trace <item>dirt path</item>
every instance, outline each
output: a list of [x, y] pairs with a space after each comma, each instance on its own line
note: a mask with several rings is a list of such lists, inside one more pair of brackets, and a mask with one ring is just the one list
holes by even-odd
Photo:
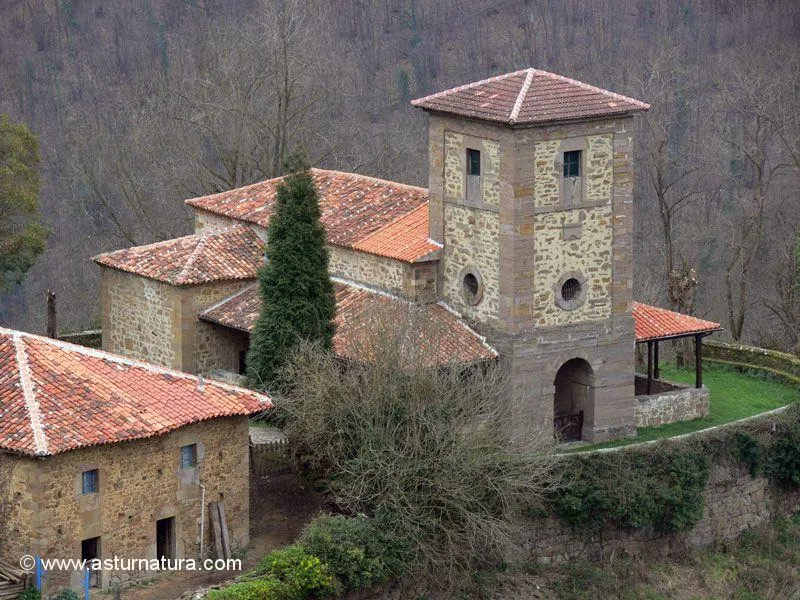
[[[324, 499], [321, 493], [308, 491], [299, 475], [285, 474], [251, 481], [250, 516], [250, 545], [243, 561], [243, 570], [250, 570], [271, 550], [292, 543], [306, 522], [323, 507]], [[120, 600], [174, 600], [187, 591], [225, 581], [235, 577], [239, 573], [223, 572], [178, 572], [161, 575], [147, 585], [123, 590]], [[99, 600], [109, 600], [109, 592], [99, 592], [91, 596]]]

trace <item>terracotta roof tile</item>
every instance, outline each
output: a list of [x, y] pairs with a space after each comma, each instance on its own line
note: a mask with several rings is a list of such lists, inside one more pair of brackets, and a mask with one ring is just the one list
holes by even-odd
[[369, 253], [409, 262], [418, 261], [425, 257], [435, 254], [441, 249], [441, 245], [429, 239], [428, 203], [422, 205], [362, 239], [353, 245], [354, 249]]
[[32, 455], [50, 455], [78, 448], [160, 435], [184, 425], [217, 417], [253, 414], [271, 406], [269, 398], [251, 391], [211, 381], [205, 381], [201, 390], [197, 377], [104, 352], [12, 330], [0, 328], [0, 449]]
[[[431, 365], [495, 359], [498, 353], [442, 303], [427, 306], [423, 311], [407, 300], [382, 292], [370, 289], [335, 278], [336, 308], [334, 348], [339, 357], [354, 359], [362, 355], [362, 345], [371, 333], [374, 325], [380, 321], [396, 323], [408, 322], [413, 326], [403, 329], [406, 334], [413, 335], [424, 361]], [[254, 326], [261, 307], [258, 286], [254, 284], [234, 295], [212, 306], [200, 315], [201, 319], [243, 331], [250, 332]]]
[[224, 230], [198, 234], [102, 254], [92, 259], [99, 264], [175, 285], [199, 284], [204, 282], [250, 279], [255, 277], [264, 257], [264, 244], [249, 226], [235, 226]]
[[604, 116], [611, 116], [649, 110], [649, 104], [549, 72], [530, 68], [461, 86], [412, 101], [412, 105], [428, 110], [512, 125], [538, 124]]
[[[428, 193], [427, 189], [356, 174], [327, 170], [311, 169], [312, 177], [319, 196], [323, 224], [330, 244], [352, 248], [382, 228], [415, 211], [428, 202]], [[267, 227], [275, 197], [276, 189], [282, 178], [275, 178], [248, 186], [208, 196], [186, 200], [186, 204], [198, 209]], [[430, 252], [426, 245], [428, 233], [427, 228], [420, 225], [413, 228], [413, 233], [420, 235], [418, 240], [407, 239], [408, 247], [416, 247], [424, 255]], [[401, 260], [412, 261], [418, 257], [406, 249]], [[377, 250], [367, 250], [376, 254], [398, 258]], [[423, 215], [417, 212], [418, 218], [427, 221], [427, 212]]]
[[632, 315], [634, 319], [636, 341], [640, 342], [652, 340], [676, 337], [693, 334], [717, 331], [721, 329], [720, 324], [665, 309], [633, 301], [632, 306]]

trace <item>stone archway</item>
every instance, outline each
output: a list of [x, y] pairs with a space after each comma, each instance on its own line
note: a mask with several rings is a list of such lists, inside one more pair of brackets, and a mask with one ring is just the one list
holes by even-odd
[[559, 369], [554, 380], [555, 391], [554, 396], [554, 434], [559, 441], [574, 441], [582, 439], [583, 431], [584, 417], [592, 412], [594, 401], [594, 371], [586, 360], [578, 358], [573, 358], [564, 363]]

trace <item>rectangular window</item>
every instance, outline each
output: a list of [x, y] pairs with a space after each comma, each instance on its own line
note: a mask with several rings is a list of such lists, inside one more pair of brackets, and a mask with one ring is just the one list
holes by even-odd
[[186, 469], [195, 468], [197, 465], [197, 448], [196, 444], [192, 444], [181, 447], [181, 468]]
[[98, 493], [98, 469], [93, 470], [85, 471], [82, 474], [82, 494]]
[[480, 151], [472, 149], [467, 149], [467, 174], [471, 176], [480, 176], [481, 172], [480, 155]]
[[575, 151], [569, 151], [564, 153], [563, 158], [563, 174], [565, 178], [577, 177], [581, 177], [581, 153], [580, 149]]
[[246, 362], [247, 350], [240, 350], [238, 354], [238, 373], [243, 375], [246, 374]]

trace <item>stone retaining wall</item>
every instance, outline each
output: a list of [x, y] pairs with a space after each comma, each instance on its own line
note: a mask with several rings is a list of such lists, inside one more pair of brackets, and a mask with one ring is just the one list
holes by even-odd
[[747, 471], [715, 464], [711, 469], [708, 487], [704, 493], [706, 504], [703, 517], [691, 531], [671, 534], [650, 531], [628, 531], [616, 528], [609, 528], [593, 533], [574, 528], [555, 517], [536, 520], [529, 525], [518, 543], [525, 555], [542, 564], [563, 563], [575, 560], [600, 561], [614, 555], [625, 554], [636, 557], [663, 557], [680, 553], [689, 549], [707, 547], [718, 541], [735, 538], [747, 529], [781, 516], [789, 516], [800, 510], [800, 490], [793, 493], [774, 490], [764, 477], [751, 478]]
[[[677, 383], [658, 380], [652, 383], [657, 384], [656, 393], [649, 395], [644, 394], [636, 396], [634, 407], [636, 427], [655, 426], [684, 421], [688, 421], [708, 416], [710, 408], [710, 394], [707, 388], [684, 387]], [[640, 380], [645, 379], [637, 375], [637, 393], [641, 387]]]
[[[708, 485], [703, 493], [704, 509], [702, 518], [691, 530], [677, 533], [665, 533], [648, 530], [629, 531], [618, 527], [606, 526], [597, 531], [572, 526], [553, 515], [549, 517], [532, 518], [520, 524], [516, 547], [517, 558], [531, 559], [542, 564], [561, 563], [577, 560], [601, 561], [612, 556], [624, 554], [635, 557], [662, 557], [680, 554], [690, 549], [707, 547], [719, 541], [735, 538], [748, 529], [779, 517], [787, 517], [800, 512], [800, 489], [787, 491], [774, 486], [764, 476], [752, 477], [745, 468], [719, 459], [710, 465]], [[667, 444], [695, 436], [715, 436], [720, 429], [733, 426], [746, 429], [750, 433], [773, 431], [777, 418], [790, 407], [781, 408], [725, 425], [664, 440], [646, 442], [645, 445]], [[626, 448], [610, 448], [591, 451], [585, 454], [630, 451], [630, 446]]]
[[764, 369], [780, 376], [787, 380], [800, 384], [800, 357], [786, 353], [734, 343], [706, 340], [703, 345], [704, 360], [759, 368]]

